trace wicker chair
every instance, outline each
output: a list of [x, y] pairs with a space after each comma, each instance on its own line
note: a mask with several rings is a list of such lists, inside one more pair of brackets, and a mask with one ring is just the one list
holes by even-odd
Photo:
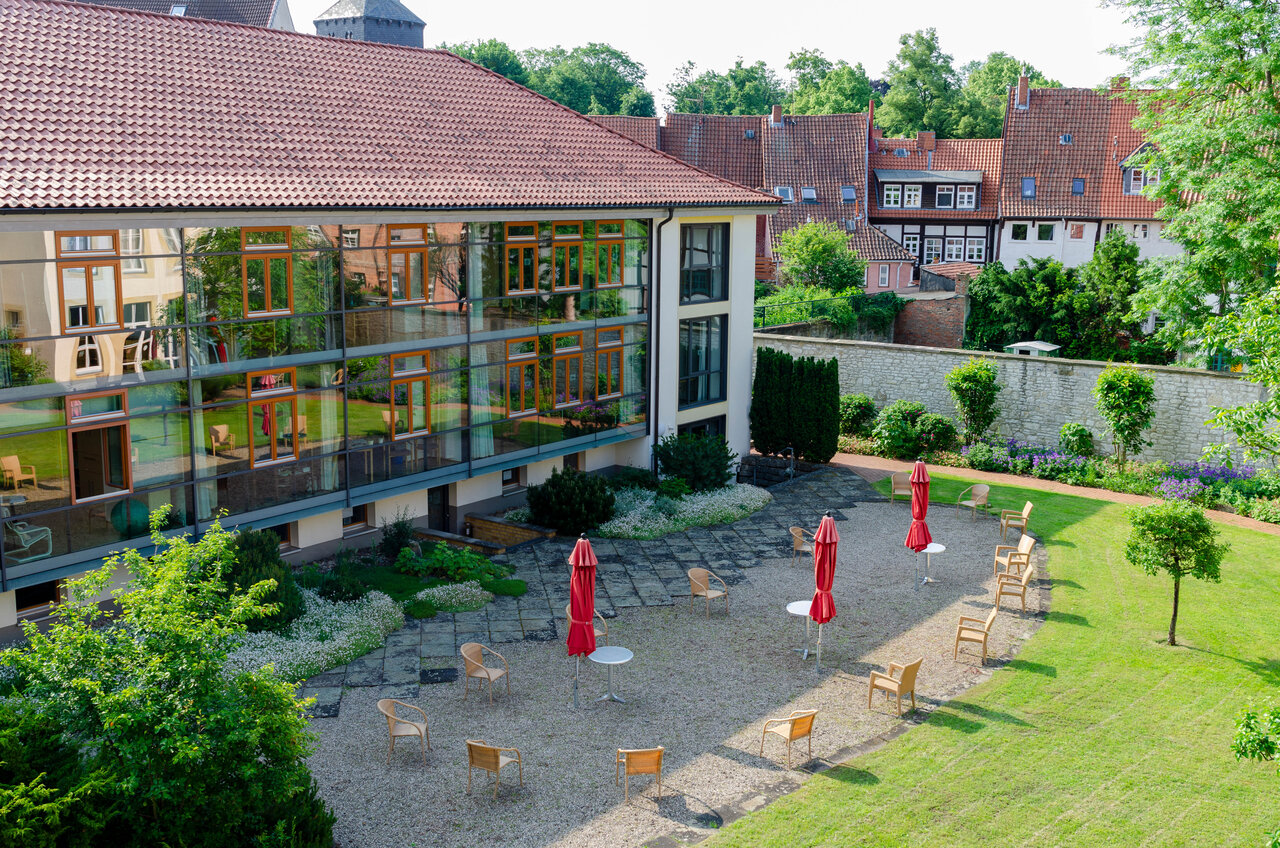
[[[606, 620], [598, 610], [594, 611], [593, 622], [593, 629], [596, 640], [608, 646], [608, 626]], [[571, 605], [567, 604], [565, 608], [565, 617], [567, 622], [572, 620], [571, 611]]]
[[518, 767], [519, 784], [523, 786], [522, 769], [522, 759], [520, 751], [515, 748], [502, 748], [487, 745], [483, 740], [466, 740], [468, 752], [468, 776], [467, 793], [470, 794], [472, 770], [477, 768], [493, 773], [495, 778], [494, 789], [494, 798], [496, 799], [500, 781], [500, 769], [506, 765], [515, 762]]
[[1008, 530], [1016, 528], [1025, 533], [1027, 529], [1029, 516], [1033, 508], [1032, 502], [1028, 501], [1021, 510], [1002, 510], [1000, 518], [1000, 529], [1003, 541], [1007, 536]]
[[1016, 546], [998, 545], [995, 551], [993, 568], [994, 575], [998, 578], [1003, 574], [1018, 576], [1030, 565], [1030, 556], [1036, 544], [1036, 538], [1023, 533]]
[[[872, 704], [872, 696], [875, 690], [879, 689], [885, 692], [886, 697], [891, 694], [896, 695], [898, 716], [902, 713], [902, 694], [910, 694], [912, 711], [916, 709], [914, 695], [916, 680], [923, 658], [919, 658], [913, 662], [905, 665], [893, 662], [888, 663], [888, 674], [875, 671], [870, 672], [868, 695], [868, 709]], [[898, 678], [893, 677], [895, 671], [899, 673]]]
[[664, 748], [660, 746], [652, 749], [618, 749], [615, 764], [615, 786], [618, 782], [620, 776], [624, 786], [624, 802], [629, 799], [629, 776], [635, 774], [656, 774], [658, 798], [662, 797], [662, 767]]
[[235, 434], [231, 432], [228, 425], [211, 425], [208, 429], [211, 445], [211, 452], [216, 458], [219, 450], [235, 450]]
[[1035, 573], [1035, 569], [1033, 565], [1028, 564], [1020, 577], [1009, 574], [999, 575], [995, 602], [997, 611], [1000, 606], [1000, 601], [1003, 596], [1015, 596], [1020, 599], [1022, 611], [1026, 613], [1026, 594]]
[[984, 666], [987, 654], [989, 634], [998, 612], [997, 608], [993, 607], [986, 619], [967, 616], [960, 616], [952, 659], [958, 659], [958, 648], [961, 641], [980, 643], [982, 647], [982, 662]]
[[891, 483], [890, 502], [893, 503], [899, 495], [905, 496], [909, 503], [912, 496], [912, 491], [910, 481], [910, 474], [905, 472], [895, 472], [891, 474]]
[[[508, 695], [510, 695], [509, 665], [502, 655], [479, 643], [469, 642], [459, 647], [464, 661], [465, 670], [464, 701], [466, 700], [470, 680], [474, 678], [488, 683], [490, 705], [493, 699], [493, 682], [505, 677]], [[492, 655], [502, 662], [502, 668], [489, 667], [484, 664], [485, 653]]]
[[[701, 568], [691, 568], [687, 573], [690, 581], [691, 591], [691, 610], [696, 602], [696, 597], [704, 597], [706, 604], [706, 616], [710, 617], [710, 603], [712, 599], [723, 597], [726, 605], [726, 615], [729, 615], [729, 607], [728, 588], [726, 583], [711, 571]], [[719, 582], [720, 588], [712, 588], [711, 581]]]
[[957, 516], [962, 508], [969, 508], [971, 512], [971, 521], [976, 519], [976, 513], [980, 509], [986, 514], [989, 504], [988, 500], [990, 490], [990, 486], [986, 484], [975, 484], [962, 492], [957, 501]]
[[[389, 745], [387, 759], [389, 766], [395, 742], [398, 738], [415, 736], [419, 738], [423, 762], [426, 763], [425, 751], [430, 748], [428, 724], [425, 712], [419, 708], [395, 699], [382, 699], [377, 702], [377, 709], [387, 720], [389, 735]], [[416, 711], [423, 717], [421, 721], [404, 719], [397, 716], [396, 711], [397, 706]]]
[[803, 528], [796, 526], [789, 527], [792, 538], [793, 550], [793, 559], [792, 564], [795, 565], [798, 555], [802, 553], [812, 554], [813, 550], [812, 544], [813, 534]]
[[791, 754], [792, 742], [805, 737], [808, 741], [808, 754], [812, 758], [812, 729], [817, 710], [798, 710], [792, 712], [787, 718], [766, 720], [762, 733], [761, 752], [763, 757], [764, 740], [770, 732], [784, 739], [787, 747], [787, 765], [791, 768]]

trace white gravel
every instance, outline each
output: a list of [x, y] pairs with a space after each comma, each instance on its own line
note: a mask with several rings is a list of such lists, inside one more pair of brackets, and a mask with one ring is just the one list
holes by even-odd
[[[378, 689], [349, 689], [338, 718], [313, 720], [321, 742], [310, 763], [322, 793], [338, 814], [337, 838], [344, 848], [384, 846], [569, 846], [638, 845], [660, 835], [708, 827], [705, 817], [723, 805], [754, 806], [750, 796], [765, 787], [773, 794], [799, 785], [809, 774], [787, 769], [784, 744], [772, 736], [759, 756], [762, 721], [799, 709], [818, 708], [813, 741], [813, 758], [828, 760], [898, 724], [892, 704], [879, 696], [867, 710], [867, 670], [923, 656], [918, 699], [946, 698], [986, 677], [974, 645], [963, 646], [958, 663], [951, 658], [958, 615], [985, 615], [993, 600], [992, 554], [999, 537], [994, 520], [957, 518], [954, 509], [934, 504], [929, 523], [935, 539], [948, 549], [933, 558], [935, 584], [913, 590], [914, 555], [903, 547], [910, 512], [904, 504], [863, 503], [840, 522], [840, 556], [833, 590], [838, 617], [825, 627], [822, 674], [792, 650], [804, 640], [802, 620], [786, 615], [785, 604], [813, 595], [811, 560], [793, 568], [789, 558], [769, 561], [747, 571], [747, 581], [731, 589], [731, 619], [714, 603], [711, 619], [679, 598], [675, 606], [625, 609], [610, 624], [610, 642], [634, 650], [634, 660], [614, 671], [615, 689], [628, 703], [596, 703], [605, 686], [605, 669], [583, 661], [579, 710], [572, 707], [573, 660], [566, 658], [563, 641], [499, 645], [511, 665], [512, 694], [499, 687], [492, 708], [485, 697], [462, 700], [462, 683], [425, 686], [417, 703], [429, 716], [432, 747], [424, 767], [413, 740], [401, 741], [388, 767], [386, 723], [375, 711]], [[665, 745], [664, 797], [658, 802], [651, 777], [636, 778], [628, 805], [611, 780], [616, 748]], [[488, 774], [476, 772], [471, 796], [466, 793], [466, 738], [522, 749], [525, 786], [518, 787], [514, 765], [506, 768], [496, 802]], [[1040, 620], [1016, 611], [1002, 611], [993, 630], [991, 655], [1000, 657], [1033, 632]], [[797, 767], [807, 761], [803, 741], [792, 754]], [[1044, 601], [1037, 593], [1028, 610]]]

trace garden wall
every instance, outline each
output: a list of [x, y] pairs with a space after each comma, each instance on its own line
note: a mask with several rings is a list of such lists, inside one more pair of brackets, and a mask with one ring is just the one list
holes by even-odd
[[[1056, 445], [1060, 427], [1067, 422], [1081, 422], [1094, 433], [1097, 447], [1109, 453], [1105, 424], [1097, 413], [1091, 392], [1106, 362], [984, 353], [999, 366], [1001, 412], [992, 433], [1051, 446]], [[932, 411], [954, 417], [955, 408], [945, 383], [947, 373], [976, 353], [954, 349], [756, 334], [755, 345], [784, 350], [794, 355], [838, 359], [842, 393], [866, 393], [881, 407], [897, 399], [920, 400]], [[1173, 367], [1137, 366], [1155, 377], [1157, 407], [1152, 429], [1146, 435], [1154, 444], [1138, 456], [1143, 460], [1197, 460], [1204, 446], [1227, 441], [1222, 432], [1206, 426], [1211, 406], [1232, 406], [1255, 401], [1265, 396], [1263, 388], [1233, 375]]]

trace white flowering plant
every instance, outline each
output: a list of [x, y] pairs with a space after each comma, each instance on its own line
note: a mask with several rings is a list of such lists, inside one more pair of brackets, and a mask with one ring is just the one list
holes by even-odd
[[272, 664], [277, 675], [288, 681], [297, 682], [346, 663], [382, 646], [387, 635], [403, 627], [404, 618], [401, 605], [383, 592], [373, 591], [356, 601], [338, 602], [325, 600], [311, 590], [302, 590], [306, 611], [282, 633], [266, 632], [248, 633], [238, 640], [228, 657], [227, 668], [234, 671], [251, 671]]
[[495, 597], [492, 593], [482, 588], [478, 581], [468, 581], [459, 583], [447, 584], [424, 589], [415, 596], [416, 601], [430, 601], [439, 611], [450, 612], [469, 612], [481, 609]]
[[603, 537], [638, 539], [654, 539], [692, 527], [731, 523], [759, 511], [772, 500], [772, 495], [764, 489], [746, 484], [733, 484], [720, 489], [687, 495], [679, 499], [667, 498], [647, 489], [625, 488], [615, 493], [615, 517], [598, 528], [596, 532]]

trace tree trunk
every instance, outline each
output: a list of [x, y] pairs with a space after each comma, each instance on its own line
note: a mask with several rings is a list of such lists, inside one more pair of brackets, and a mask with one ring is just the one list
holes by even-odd
[[1168, 644], [1171, 646], [1176, 646], [1176, 637], [1175, 632], [1178, 613], [1178, 608], [1180, 584], [1180, 579], [1175, 576], [1174, 583], [1173, 608], [1168, 637]]

